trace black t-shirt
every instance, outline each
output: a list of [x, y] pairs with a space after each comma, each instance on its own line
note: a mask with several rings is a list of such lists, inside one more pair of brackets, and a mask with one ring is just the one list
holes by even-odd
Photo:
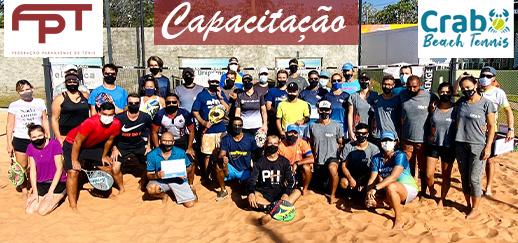
[[254, 193], [256, 188], [269, 188], [282, 189], [284, 193], [290, 195], [294, 188], [295, 182], [293, 174], [289, 160], [279, 154], [277, 161], [271, 161], [265, 156], [261, 157], [258, 161], [254, 163], [252, 172], [248, 181], [247, 190], [247, 194]]
[[145, 146], [146, 142], [143, 138], [143, 133], [148, 129], [150, 130], [152, 126], [152, 121], [150, 115], [146, 113], [140, 112], [138, 117], [135, 121], [131, 121], [128, 117], [127, 112], [123, 112], [114, 116], [121, 121], [121, 132], [116, 138], [115, 146], [116, 145], [118, 149], [128, 150], [140, 148]]

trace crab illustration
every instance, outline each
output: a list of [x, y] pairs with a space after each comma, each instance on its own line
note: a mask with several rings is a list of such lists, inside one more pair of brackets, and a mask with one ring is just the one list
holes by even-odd
[[504, 24], [508, 21], [509, 12], [508, 11], [504, 9], [502, 13], [503, 14], [497, 14], [495, 13], [495, 9], [494, 9], [489, 12], [490, 20], [492, 23], [492, 27], [490, 27], [488, 31], [492, 33], [497, 33], [495, 32], [500, 31], [503, 33], [509, 32], [510, 31], [508, 27]]

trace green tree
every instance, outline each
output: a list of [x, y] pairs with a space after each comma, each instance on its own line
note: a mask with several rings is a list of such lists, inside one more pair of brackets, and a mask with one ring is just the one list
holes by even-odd
[[372, 3], [364, 2], [362, 5], [362, 24], [374, 24], [376, 20], [376, 16], [378, 12], [378, 10], [374, 8], [373, 4]]
[[[109, 8], [111, 27], [133, 27], [140, 26], [140, 0], [109, 0]], [[144, 27], [152, 27], [154, 23], [153, 19], [154, 17], [154, 0], [143, 0]], [[103, 25], [106, 26], [106, 20], [103, 13]]]
[[418, 22], [418, 12], [417, 8], [418, 0], [400, 0], [398, 3], [394, 4], [387, 5], [384, 9], [377, 12], [375, 16], [375, 23], [384, 24], [414, 24]]
[[4, 28], [4, 0], [0, 0], [0, 28]]

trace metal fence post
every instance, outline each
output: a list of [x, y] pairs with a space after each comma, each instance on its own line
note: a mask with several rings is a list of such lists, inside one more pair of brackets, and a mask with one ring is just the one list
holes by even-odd
[[454, 83], [456, 79], [457, 62], [457, 58], [452, 58], [450, 62], [449, 79], [449, 83]]
[[109, 63], [113, 63], [112, 49], [111, 34], [111, 26], [109, 10], [109, 0], [104, 0], [105, 8], [106, 30], [107, 28], [107, 39], [108, 53]]
[[[51, 64], [49, 60], [49, 58], [43, 58], [44, 78], [45, 81], [44, 86], [45, 87], [47, 112], [48, 119], [50, 120], [52, 113], [51, 109], [53, 100], [52, 98], [53, 96], [52, 82], [51, 73]], [[50, 134], [52, 138], [55, 138], [55, 136], [52, 129], [50, 129]]]

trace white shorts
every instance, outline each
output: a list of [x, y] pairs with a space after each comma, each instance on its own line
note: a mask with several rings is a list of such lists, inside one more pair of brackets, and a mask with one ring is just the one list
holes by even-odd
[[181, 184], [174, 182], [169, 182], [169, 183], [161, 179], [157, 180], [152, 180], [148, 183], [154, 183], [158, 185], [163, 193], [170, 191], [174, 193], [177, 203], [180, 204], [187, 202], [194, 201], [196, 198], [190, 187], [188, 182], [184, 182]]
[[405, 204], [410, 202], [417, 197], [418, 191], [415, 187], [402, 183], [401, 184], [406, 188], [407, 192], [407, 196], [405, 202]]

